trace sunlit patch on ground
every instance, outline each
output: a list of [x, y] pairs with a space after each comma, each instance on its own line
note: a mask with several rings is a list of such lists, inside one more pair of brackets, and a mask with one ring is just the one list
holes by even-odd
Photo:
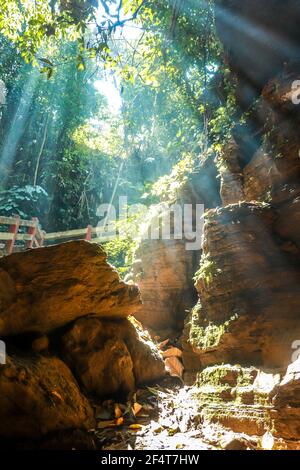
[[[167, 378], [159, 385], [139, 390], [125, 403], [116, 404], [113, 400], [107, 400], [96, 407], [96, 415], [98, 415], [98, 429], [92, 431], [98, 446], [103, 450], [219, 450], [232, 446], [254, 449], [255, 442], [246, 441], [242, 435], [236, 435], [218, 426], [202, 423], [195, 393], [195, 388], [183, 386], [175, 379]], [[134, 406], [138, 411], [135, 415]], [[141, 407], [137, 408], [137, 402]]]

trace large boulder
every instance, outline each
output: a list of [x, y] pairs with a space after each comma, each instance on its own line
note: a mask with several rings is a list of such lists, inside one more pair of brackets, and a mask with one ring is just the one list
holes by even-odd
[[77, 384], [69, 368], [58, 358], [32, 357], [19, 357], [13, 356], [7, 358], [7, 364], [0, 366], [0, 436], [10, 438], [38, 438], [51, 432], [72, 429], [79, 429], [88, 430], [94, 426], [93, 411], [88, 401], [80, 392]]
[[140, 306], [140, 296], [137, 286], [127, 284], [120, 280], [118, 273], [107, 263], [105, 251], [98, 245], [83, 241], [73, 241], [61, 244], [10, 255], [0, 260], [0, 279], [6, 287], [0, 290], [0, 337], [28, 332], [47, 332], [56, 328], [61, 327], [77, 318], [92, 314], [102, 317], [115, 318], [123, 318], [136, 312]]
[[135, 389], [136, 385], [141, 385], [161, 379], [165, 375], [164, 362], [148, 336], [133, 325], [130, 320], [126, 319], [116, 321], [112, 320], [101, 320], [95, 317], [89, 317], [77, 320], [70, 330], [63, 336], [63, 358], [74, 372], [79, 381], [87, 393], [99, 396], [109, 396], [120, 393], [126, 393]]

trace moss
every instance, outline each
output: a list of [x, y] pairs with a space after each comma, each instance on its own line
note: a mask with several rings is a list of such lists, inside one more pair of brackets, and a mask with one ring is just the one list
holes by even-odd
[[224, 382], [224, 378], [226, 377], [228, 370], [228, 366], [222, 365], [220, 366], [214, 366], [208, 367], [201, 372], [198, 377], [197, 384], [198, 386], [205, 385], [210, 384], [208, 385], [216, 386], [220, 385], [221, 382]]
[[199, 306], [197, 306], [197, 310], [194, 312], [193, 310], [192, 316], [189, 341], [193, 347], [202, 349], [207, 350], [218, 346], [224, 334], [229, 332], [229, 329], [232, 323], [238, 319], [238, 315], [234, 314], [230, 319], [220, 324], [216, 324], [211, 322], [204, 326], [201, 325], [202, 321], [199, 314], [200, 314], [201, 310], [199, 312]]
[[216, 264], [211, 257], [210, 254], [206, 254], [201, 256], [200, 267], [198, 271], [194, 274], [194, 279], [196, 283], [201, 279], [204, 281], [207, 286], [213, 281], [214, 277], [215, 277], [222, 272], [220, 269], [218, 269]]
[[252, 434], [263, 434], [267, 429], [271, 429], [272, 421], [270, 414], [270, 403], [268, 399], [268, 394], [256, 389], [255, 384], [254, 386], [258, 371], [253, 367], [243, 367], [239, 365], [224, 365], [224, 364], [205, 368], [198, 376], [197, 385], [197, 391], [194, 395], [199, 404], [199, 409], [202, 418], [212, 423], [218, 423], [237, 432], [249, 432]]
[[207, 255], [203, 255], [201, 259], [200, 266], [199, 270], [196, 272], [194, 278], [195, 282], [196, 282], [200, 279], [202, 279], [207, 283], [211, 282], [214, 272], [214, 263], [211, 258]]
[[216, 386], [228, 384], [232, 387], [246, 387], [253, 384], [256, 374], [256, 369], [252, 368], [244, 368], [238, 365], [234, 366], [230, 365], [218, 365], [214, 366], [208, 367], [201, 372], [198, 377], [198, 384], [208, 384]]

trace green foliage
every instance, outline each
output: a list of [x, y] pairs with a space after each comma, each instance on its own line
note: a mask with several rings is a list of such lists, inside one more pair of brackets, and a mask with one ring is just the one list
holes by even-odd
[[[7, 102], [0, 123], [0, 170], [3, 187], [8, 190], [13, 187], [42, 186], [49, 193], [50, 207], [43, 219], [43, 227], [48, 231], [65, 230], [98, 224], [97, 207], [102, 203], [117, 202], [118, 196], [127, 196], [129, 204], [142, 202], [149, 206], [161, 200], [175, 201], [203, 155], [213, 158], [220, 152], [222, 140], [229, 134], [233, 120], [234, 103], [232, 91], [222, 64], [222, 53], [215, 30], [213, 1], [186, 0], [167, 2], [163, 0], [124, 0], [120, 3], [113, 0], [101, 0], [102, 12], [96, 10], [99, 2], [95, 0], [52, 0], [34, 3], [30, 0], [0, 0], [0, 79], [4, 80], [8, 89]], [[127, 271], [136, 241], [130, 234], [106, 243], [110, 261], [123, 273]], [[103, 73], [114, 70], [114, 83], [120, 89], [121, 109], [112, 112], [106, 99], [94, 88], [94, 81], [103, 79]], [[139, 32], [134, 39], [129, 39], [120, 30], [130, 20]], [[39, 64], [41, 75], [35, 67]]]
[[174, 202], [180, 197], [180, 193], [185, 184], [193, 172], [195, 168], [196, 163], [191, 155], [187, 155], [175, 165], [169, 175], [162, 176], [152, 187], [151, 194], [158, 196], [160, 200], [170, 202]]
[[38, 186], [35, 187], [28, 185], [24, 187], [19, 187], [15, 186], [8, 190], [0, 191], [0, 214], [4, 216], [11, 216], [18, 215], [24, 219], [30, 219], [33, 217], [38, 217], [40, 221], [44, 218], [49, 206], [49, 197], [46, 191], [42, 187]]
[[132, 264], [133, 258], [133, 254], [135, 246], [135, 242], [129, 237], [117, 237], [113, 240], [108, 242], [103, 243], [102, 245], [105, 250], [107, 254], [109, 263], [113, 265], [119, 272], [120, 276], [124, 277], [130, 270]]
[[[22, 55], [26, 62], [32, 62], [36, 64], [38, 59], [37, 55], [41, 48], [50, 47], [65, 39], [73, 40], [77, 40], [82, 49], [84, 46], [84, 35], [87, 30], [89, 22], [95, 17], [96, 9], [98, 2], [94, 0], [86, 0], [82, 1], [76, 0], [56, 0], [37, 2], [33, 2], [30, 0], [0, 0], [0, 31], [10, 40], [16, 43]], [[52, 61], [43, 58], [42, 61], [46, 69], [50, 70], [52, 66]], [[80, 66], [82, 62], [80, 60], [77, 65]]]
[[117, 221], [115, 227], [116, 233], [116, 237], [109, 241], [103, 243], [103, 246], [108, 256], [108, 260], [112, 265], [116, 267], [121, 276], [125, 276], [130, 271], [134, 257], [134, 253], [137, 247], [141, 235], [140, 231], [146, 215], [143, 210], [135, 211], [135, 214], [129, 215], [126, 220], [121, 220]]
[[[114, 66], [117, 62], [111, 53], [108, 42], [109, 39], [116, 29], [123, 27], [129, 21], [135, 20], [146, 0], [122, 0], [117, 8], [115, 0], [47, 0], [38, 2], [29, 0], [0, 0], [0, 32], [11, 41], [16, 44], [26, 62], [41, 66], [41, 71], [51, 78], [53, 74], [53, 70], [56, 65], [51, 56], [52, 49], [63, 41], [74, 41], [78, 42], [77, 67], [79, 71], [86, 71], [86, 59], [98, 57], [102, 59], [110, 66]], [[95, 34], [91, 36], [91, 29], [95, 29]], [[100, 4], [102, 8], [102, 15], [99, 9]], [[42, 50], [44, 55], [38, 57]]]
[[214, 277], [218, 274], [219, 270], [216, 267], [216, 266], [215, 262], [211, 259], [209, 255], [202, 255], [199, 269], [195, 274], [194, 279], [196, 282], [200, 280], [204, 281], [206, 285], [208, 285], [212, 282]]

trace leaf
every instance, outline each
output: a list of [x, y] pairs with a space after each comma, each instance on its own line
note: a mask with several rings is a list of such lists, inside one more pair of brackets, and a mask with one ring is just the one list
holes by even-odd
[[122, 410], [121, 410], [119, 405], [117, 404], [115, 404], [114, 409], [115, 418], [117, 419], [121, 417], [122, 417]]
[[151, 394], [156, 395], [154, 396], [158, 397], [160, 396], [159, 391], [152, 387], [147, 387], [147, 388]]
[[132, 408], [132, 410], [135, 416], [142, 410], [143, 406], [136, 402], [136, 404], [135, 402]]
[[183, 376], [184, 367], [180, 360], [176, 357], [170, 357], [165, 360], [165, 366], [168, 373], [173, 377], [179, 377], [181, 380]]
[[83, 56], [79, 54], [77, 57], [77, 69], [80, 71], [85, 71], [86, 69], [85, 61]]
[[53, 68], [50, 68], [50, 66], [47, 70], [47, 79], [50, 79], [52, 77], [53, 73]]
[[114, 420], [108, 420], [106, 421], [100, 421], [97, 426], [97, 428], [102, 429], [108, 428], [112, 428], [117, 426]]
[[120, 426], [124, 424], [124, 419], [123, 417], [119, 417], [115, 422], [116, 426]]
[[168, 429], [168, 434], [169, 436], [173, 436], [179, 432], [180, 432], [180, 430], [178, 426], [177, 427], [171, 428]]
[[143, 426], [139, 424], [131, 424], [129, 427], [129, 429], [134, 430], [142, 430], [143, 428]]
[[167, 339], [165, 340], [158, 345], [158, 349], [160, 349], [160, 350], [164, 348], [169, 342], [169, 339]]
[[153, 429], [153, 433], [158, 434], [162, 432], [163, 430], [164, 432], [164, 430], [163, 426], [158, 426], [157, 428]]
[[53, 64], [49, 59], [45, 58], [39, 58], [40, 61], [50, 66], [51, 67], [53, 67]]
[[79, 71], [85, 71], [85, 65], [82, 61], [81, 63], [78, 63], [77, 68]]
[[182, 357], [182, 352], [179, 348], [173, 347], [172, 347], [168, 349], [167, 350], [162, 352], [162, 356], [165, 358], [174, 357]]

